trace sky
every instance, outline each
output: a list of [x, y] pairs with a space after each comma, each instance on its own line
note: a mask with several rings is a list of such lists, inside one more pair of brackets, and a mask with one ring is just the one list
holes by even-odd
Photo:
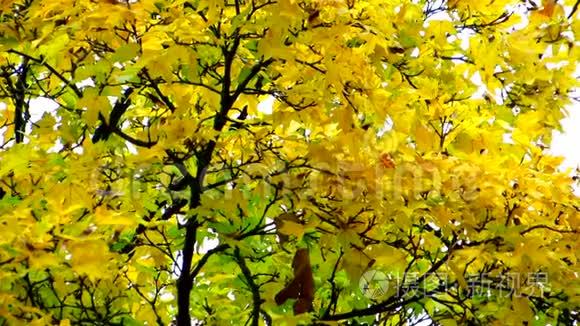
[[562, 123], [564, 131], [563, 133], [558, 132], [554, 132], [551, 151], [552, 154], [565, 157], [562, 166], [563, 169], [568, 168], [576, 169], [580, 164], [580, 103], [576, 102], [575, 105], [569, 106], [569, 113], [568, 117], [562, 120]]

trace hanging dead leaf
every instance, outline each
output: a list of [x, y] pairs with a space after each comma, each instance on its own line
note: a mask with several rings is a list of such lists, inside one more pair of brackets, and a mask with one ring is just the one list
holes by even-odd
[[294, 256], [292, 265], [294, 273], [294, 277], [290, 283], [275, 296], [275, 300], [278, 305], [281, 305], [289, 299], [297, 299], [294, 305], [294, 314], [296, 315], [304, 313], [312, 310], [312, 304], [314, 297], [314, 281], [312, 273], [312, 269], [310, 263], [308, 249], [297, 249]]
[[552, 17], [556, 6], [556, 0], [544, 0], [543, 3], [543, 9], [538, 12], [543, 15], [548, 17]]
[[383, 167], [390, 169], [395, 168], [395, 163], [391, 155], [387, 153], [384, 153], [380, 155], [380, 160]]

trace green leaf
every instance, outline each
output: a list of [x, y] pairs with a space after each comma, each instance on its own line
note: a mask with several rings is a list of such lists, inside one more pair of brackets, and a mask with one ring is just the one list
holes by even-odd
[[140, 45], [136, 43], [128, 43], [118, 48], [112, 58], [113, 62], [123, 62], [131, 60], [138, 56], [138, 55], [140, 51]]
[[237, 78], [239, 84], [246, 80], [249, 76], [252, 70], [253, 69], [249, 66], [244, 66], [238, 76], [238, 80]]
[[19, 45], [20, 43], [17, 38], [11, 36], [7, 36], [5, 37], [0, 37], [0, 49], [6, 51], [15, 47]]

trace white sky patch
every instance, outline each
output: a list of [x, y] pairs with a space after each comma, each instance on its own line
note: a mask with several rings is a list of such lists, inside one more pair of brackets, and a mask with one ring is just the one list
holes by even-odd
[[501, 89], [496, 89], [492, 97], [491, 94], [488, 93], [488, 95], [489, 95], [494, 99], [497, 104], [502, 105], [504, 102], [503, 95], [502, 97], [503, 90]]
[[42, 118], [45, 113], [54, 113], [58, 109], [59, 105], [58, 103], [48, 98], [44, 97], [39, 97], [30, 100], [29, 104], [30, 122], [36, 122]]
[[127, 149], [130, 153], [134, 155], [138, 154], [138, 150], [137, 150], [136, 146], [135, 146], [131, 143], [127, 141], [126, 140], [125, 144], [127, 148]]
[[257, 107], [258, 111], [264, 114], [272, 114], [273, 110], [273, 106], [275, 101], [275, 99], [273, 96], [269, 95], [268, 97], [259, 103]]
[[61, 141], [57, 139], [56, 144], [52, 147], [47, 150], [50, 153], [54, 153], [58, 152], [64, 148], [64, 146], [61, 142]]
[[529, 19], [527, 14], [525, 14], [527, 10], [524, 4], [518, 4], [514, 9], [514, 15], [517, 15], [519, 19], [522, 19], [517, 24], [513, 25], [511, 31], [521, 30], [527, 26], [529, 22]]
[[77, 88], [81, 89], [87, 87], [94, 87], [95, 85], [92, 79], [91, 78], [87, 78], [87, 79], [81, 81], [75, 84]]
[[504, 133], [503, 136], [503, 142], [507, 144], [514, 144], [514, 142], [512, 138], [512, 133], [510, 132], [508, 133]]
[[[564, 158], [560, 168], [563, 171], [570, 171], [571, 175], [577, 174], [576, 169], [580, 167], [580, 152], [578, 142], [580, 139], [580, 103], [576, 102], [573, 106], [569, 108], [569, 115], [561, 121], [563, 129], [563, 133], [556, 131], [553, 132], [553, 137], [551, 146], [549, 152], [553, 155], [560, 156]], [[574, 194], [580, 198], [580, 188], [577, 183], [574, 187]]]
[[[563, 132], [555, 131], [553, 133], [553, 137], [550, 149], [551, 154], [564, 157], [561, 167], [562, 170], [571, 169], [573, 174], [575, 169], [580, 167], [580, 152], [578, 143], [580, 140], [580, 101], [574, 100], [571, 105], [567, 107], [567, 116], [561, 121]], [[580, 89], [576, 89], [569, 94], [573, 98], [580, 99]], [[580, 78], [580, 64], [577, 64], [575, 74], [576, 78]], [[580, 197], [580, 187], [575, 187], [575, 194]]]
[[[44, 97], [37, 97], [39, 98], [30, 99], [29, 103], [29, 107], [28, 111], [31, 117], [25, 127], [25, 134], [27, 135], [31, 134], [32, 130], [33, 123], [37, 123], [46, 114], [54, 115], [57, 121], [60, 118], [55, 116], [55, 111], [59, 108], [59, 104], [51, 99]], [[63, 147], [58, 141], [49, 151], [55, 152], [59, 150]], [[25, 136], [24, 143], [29, 143], [28, 137]], [[57, 130], [58, 122], [53, 128], [53, 130]]]
[[111, 105], [111, 107], [114, 107], [117, 101], [118, 97], [114, 96], [107, 96], [107, 98], [109, 101]]
[[377, 137], [381, 137], [387, 132], [393, 129], [394, 126], [394, 122], [391, 117], [387, 117], [381, 129], [379, 129], [377, 133]]
[[207, 238], [209, 237], [204, 238], [202, 242], [198, 247], [198, 253], [200, 254], [204, 254], [211, 250], [215, 248], [219, 245], [219, 240], [216, 235], [216, 237], [214, 238]]
[[565, 158], [562, 164], [563, 169], [571, 168], [574, 169], [580, 165], [580, 152], [578, 143], [580, 140], [580, 104], [577, 103], [569, 109], [569, 114], [566, 118], [562, 120], [563, 133], [554, 130], [553, 139], [551, 146], [551, 153], [555, 155], [562, 156]]
[[419, 48], [415, 47], [412, 51], [410, 55], [410, 56], [415, 58], [419, 57], [420, 53], [420, 52]]
[[457, 36], [461, 41], [460, 47], [465, 51], [466, 51], [469, 49], [470, 43], [470, 36], [474, 34], [474, 33], [466, 29], [467, 30], [462, 31], [457, 34]]
[[175, 298], [173, 294], [165, 289], [163, 289], [160, 294], [159, 298], [161, 301], [166, 303], [169, 302], [173, 301]]
[[562, 68], [568, 65], [570, 63], [566, 60], [563, 60], [561, 61], [553, 63], [551, 62], [546, 63], [546, 68], [552, 70]]
[[472, 94], [471, 98], [474, 99], [482, 99], [487, 92], [487, 89], [481, 78], [479, 71], [476, 71], [469, 80], [478, 86], [478, 87], [477, 91]]
[[84, 151], [82, 147], [83, 146], [77, 146], [79, 147], [75, 147], [72, 151], [73, 151], [73, 153], [81, 155], [81, 153], [82, 155]]

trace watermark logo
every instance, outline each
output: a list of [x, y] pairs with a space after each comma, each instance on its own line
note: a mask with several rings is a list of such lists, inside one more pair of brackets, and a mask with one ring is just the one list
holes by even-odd
[[374, 299], [380, 298], [386, 294], [389, 286], [389, 281], [387, 275], [379, 271], [373, 270], [368, 270], [361, 277], [359, 282], [359, 286], [362, 292], [367, 298]]
[[389, 288], [396, 296], [411, 295], [430, 295], [436, 293], [446, 292], [453, 288], [460, 288], [471, 296], [487, 296], [493, 292], [500, 297], [511, 297], [532, 296], [543, 297], [545, 288], [548, 283], [548, 276], [545, 272], [525, 273], [510, 273], [495, 275], [485, 273], [468, 275], [464, 275], [464, 280], [461, 284], [455, 276], [444, 273], [434, 273], [423, 275], [414, 272], [410, 272], [403, 275], [388, 275], [380, 271], [370, 269], [365, 272], [359, 280], [359, 287], [364, 296], [374, 300], [385, 296]]

